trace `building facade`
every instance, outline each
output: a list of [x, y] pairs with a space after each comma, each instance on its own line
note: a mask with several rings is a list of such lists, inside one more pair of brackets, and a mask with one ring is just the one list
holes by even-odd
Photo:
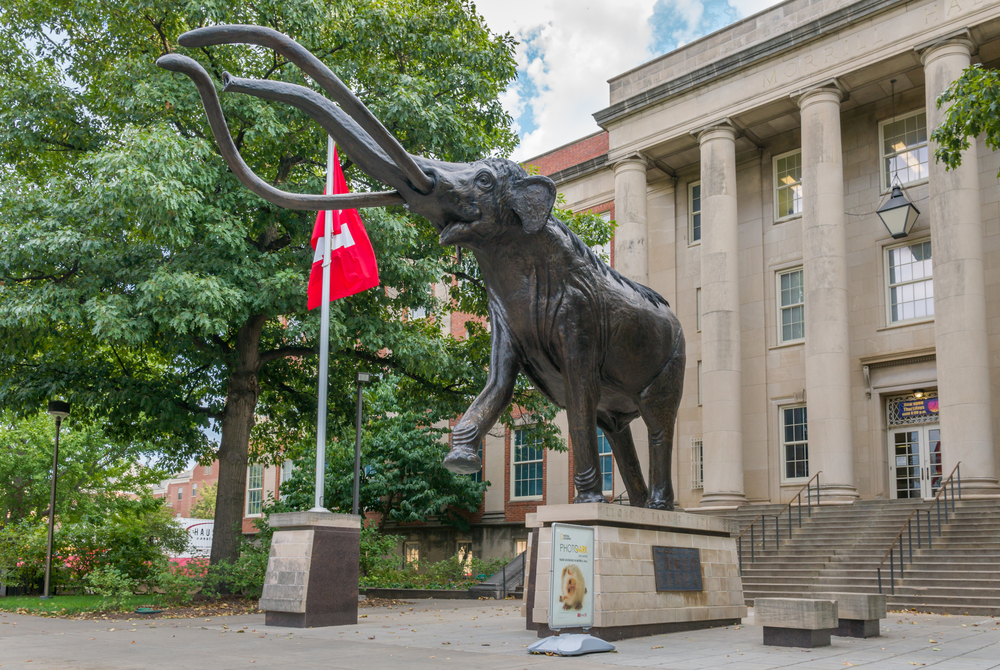
[[[673, 457], [674, 482], [679, 505], [688, 509], [786, 502], [817, 474], [825, 502], [929, 497], [959, 463], [965, 496], [999, 496], [997, 450], [1000, 356], [1000, 155], [975, 140], [956, 171], [936, 163], [930, 134], [944, 117], [935, 100], [972, 62], [991, 69], [1000, 65], [1000, 3], [988, 0], [791, 0], [720, 30], [610, 80], [610, 106], [593, 114], [604, 131], [526, 162], [555, 180], [570, 209], [606, 212], [618, 222], [612, 256], [616, 270], [664, 295], [680, 318], [687, 338], [687, 369]], [[507, 524], [510, 543], [522, 537], [516, 528], [537, 505], [569, 502], [573, 499], [571, 454], [531, 450], [530, 425], [511, 432], [498, 426], [485, 441], [483, 476], [491, 483], [472, 535], [489, 535], [491, 525]], [[921, 213], [909, 235], [894, 240], [875, 213], [896, 183]], [[472, 540], [441, 531], [434, 558], [457, 551], [448, 544]], [[645, 427], [638, 420], [631, 425], [641, 458], [646, 454]], [[609, 499], [625, 490], [609, 461]], [[429, 535], [407, 530], [411, 544]]]

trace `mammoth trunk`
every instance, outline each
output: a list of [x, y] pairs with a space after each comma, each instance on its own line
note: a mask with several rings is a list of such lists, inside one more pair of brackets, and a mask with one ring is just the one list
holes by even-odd
[[263, 320], [250, 319], [238, 332], [236, 347], [238, 360], [229, 377], [226, 404], [222, 420], [221, 444], [218, 452], [219, 476], [214, 529], [210, 563], [234, 562], [239, 557], [245, 502], [250, 439], [259, 393], [257, 374], [259, 363], [259, 338]]

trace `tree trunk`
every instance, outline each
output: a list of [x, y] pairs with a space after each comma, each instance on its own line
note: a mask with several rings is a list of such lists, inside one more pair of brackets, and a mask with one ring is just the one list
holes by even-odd
[[239, 557], [246, 490], [250, 434], [254, 423], [259, 391], [257, 376], [260, 365], [259, 346], [261, 330], [267, 319], [262, 316], [254, 316], [247, 320], [238, 331], [236, 341], [236, 361], [230, 371], [225, 409], [222, 420], [221, 444], [218, 452], [219, 472], [214, 528], [210, 563], [233, 562]]

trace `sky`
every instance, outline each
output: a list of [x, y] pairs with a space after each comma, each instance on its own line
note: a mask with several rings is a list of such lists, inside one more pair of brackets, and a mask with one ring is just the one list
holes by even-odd
[[516, 52], [518, 79], [503, 95], [503, 104], [513, 118], [521, 142], [511, 158], [523, 161], [600, 130], [591, 114], [609, 105], [608, 79], [732, 23], [776, 4], [782, 0], [475, 0], [476, 8], [494, 32], [512, 34], [519, 42]]

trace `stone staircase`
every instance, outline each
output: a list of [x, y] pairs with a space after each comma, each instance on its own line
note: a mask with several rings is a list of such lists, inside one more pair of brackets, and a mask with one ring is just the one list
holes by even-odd
[[[774, 519], [769, 518], [764, 536], [759, 521], [755, 527], [754, 563], [750, 563], [750, 533], [743, 535], [743, 579], [745, 599], [750, 606], [756, 597], [804, 597], [820, 591], [878, 593], [877, 567], [908, 516], [915, 509], [931, 509], [931, 504], [924, 501], [859, 501], [852, 505], [814, 506], [811, 518], [804, 509], [801, 529], [796, 512], [789, 536], [786, 514], [780, 519], [780, 544], [775, 541]], [[942, 528], [941, 537], [934, 536], [932, 550], [927, 548], [925, 532], [922, 549], [918, 549], [915, 528], [913, 537], [914, 555], [912, 563], [904, 562], [904, 577], [900, 578], [897, 559], [895, 591], [892, 595], [888, 562], [883, 569], [883, 589], [891, 609], [915, 608], [921, 611], [958, 614], [1000, 615], [1000, 500], [969, 500], [958, 502], [956, 511]], [[774, 515], [784, 507], [780, 505], [745, 505], [738, 509], [712, 513], [737, 520], [741, 532], [758, 514]], [[936, 512], [932, 509], [933, 522], [936, 529]]]

